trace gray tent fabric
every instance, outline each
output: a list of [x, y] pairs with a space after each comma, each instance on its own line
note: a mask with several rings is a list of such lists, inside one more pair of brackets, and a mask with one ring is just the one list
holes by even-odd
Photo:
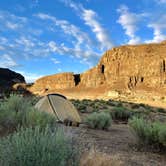
[[74, 122], [80, 123], [81, 121], [81, 119], [78, 113], [78, 112], [74, 106], [65, 96], [58, 94], [50, 94], [46, 96], [39, 100], [35, 106], [39, 111], [42, 111], [50, 113], [55, 115], [58, 121], [65, 122], [63, 121], [68, 120]]

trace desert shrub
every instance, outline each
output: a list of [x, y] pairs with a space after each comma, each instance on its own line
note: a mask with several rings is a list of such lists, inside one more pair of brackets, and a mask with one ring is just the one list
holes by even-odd
[[109, 113], [105, 112], [98, 112], [100, 113], [94, 112], [85, 119], [85, 123], [91, 128], [98, 129], [108, 129], [111, 125], [112, 119]]
[[157, 111], [161, 113], [166, 113], [166, 110], [163, 108], [158, 108]]
[[15, 95], [11, 95], [9, 98], [0, 105], [0, 124], [5, 127], [17, 126], [18, 124], [22, 124], [22, 123], [24, 120], [26, 113], [29, 109], [31, 107], [29, 103], [26, 100], [19, 96]]
[[5, 128], [15, 128], [18, 126], [34, 126], [36, 125], [45, 126], [48, 124], [53, 124], [53, 120], [54, 122], [55, 120], [54, 116], [52, 116], [46, 113], [37, 111], [32, 105], [30, 105], [32, 104], [22, 97], [14, 95], [12, 95], [4, 102], [0, 105], [0, 125], [4, 127]]
[[132, 109], [138, 109], [140, 106], [140, 104], [132, 103], [131, 106]]
[[78, 165], [79, 159], [79, 154], [77, 150], [71, 143], [73, 143], [68, 139], [70, 138], [66, 138], [62, 129], [58, 128], [53, 131], [48, 127], [44, 128], [46, 129], [42, 129], [42, 131], [40, 127], [36, 127], [34, 128], [25, 128], [27, 129], [21, 128], [19, 131], [12, 134], [6, 137], [0, 139], [0, 165], [7, 166], [17, 165], [18, 166], [53, 166], [57, 165], [62, 166], [70, 165], [71, 166]]
[[138, 139], [139, 143], [146, 145], [148, 145], [156, 147], [166, 147], [166, 124], [158, 122], [151, 122], [147, 121], [142, 118], [137, 118], [135, 117], [129, 121], [129, 124], [132, 128], [135, 134]]
[[123, 107], [123, 103], [119, 102], [117, 103], [117, 107]]
[[35, 109], [33, 109], [26, 114], [25, 124], [24, 122], [25, 126], [37, 126], [44, 127], [48, 125], [53, 126], [55, 126], [56, 119], [55, 116], [52, 115], [48, 113], [44, 112], [40, 112]]
[[116, 106], [118, 104], [114, 103], [116, 102], [110, 99], [109, 101], [108, 99], [107, 103], [106, 101], [107, 105], [112, 106]]
[[115, 120], [122, 120], [126, 121], [132, 116], [132, 112], [123, 107], [117, 107], [113, 109], [111, 113], [112, 118]]

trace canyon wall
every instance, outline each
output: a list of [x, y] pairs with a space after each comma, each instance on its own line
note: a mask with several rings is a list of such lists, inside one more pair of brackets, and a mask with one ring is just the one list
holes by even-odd
[[153, 90], [161, 89], [161, 91], [165, 91], [166, 85], [166, 41], [158, 44], [147, 44], [130, 46], [130, 45], [123, 46], [117, 47], [107, 51], [101, 58], [98, 64], [93, 68], [79, 75], [75, 75], [72, 73], [63, 73], [44, 77], [37, 80], [32, 88], [32, 91], [50, 90], [53, 91], [58, 89], [85, 88], [97, 88], [101, 86], [106, 86], [116, 90], [120, 89], [121, 90], [132, 90], [136, 89]]

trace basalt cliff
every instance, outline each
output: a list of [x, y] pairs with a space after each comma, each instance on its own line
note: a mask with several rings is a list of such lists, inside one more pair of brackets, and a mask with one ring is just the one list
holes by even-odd
[[25, 80], [23, 76], [20, 74], [6, 68], [0, 68], [0, 94], [7, 91], [11, 91], [13, 87], [13, 85], [15, 85], [17, 83], [24, 83], [25, 85]]
[[101, 58], [98, 64], [93, 68], [81, 74], [65, 73], [47, 76], [42, 78], [38, 79], [30, 89], [30, 91], [37, 94], [41, 94], [59, 92], [63, 93], [70, 97], [74, 98], [74, 95], [85, 98], [104, 98], [124, 96], [131, 96], [136, 93], [139, 97], [139, 95], [143, 98], [147, 96], [147, 98], [152, 96], [159, 97], [164, 99], [164, 95], [166, 91], [166, 41], [155, 44], [129, 45], [122, 46], [114, 48], [105, 52], [105, 53]]

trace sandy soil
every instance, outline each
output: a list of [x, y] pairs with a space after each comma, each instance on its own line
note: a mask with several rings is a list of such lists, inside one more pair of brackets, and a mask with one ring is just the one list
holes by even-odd
[[141, 151], [136, 148], [136, 140], [129, 128], [128, 125], [124, 124], [113, 124], [111, 128], [108, 131], [98, 130], [89, 129], [83, 126], [78, 127], [80, 128], [74, 127], [65, 127], [65, 131], [74, 137], [83, 147], [86, 152], [91, 150], [92, 149], [98, 152], [106, 153], [107, 155], [112, 156], [117, 156], [124, 166], [165, 166], [166, 164], [166, 154], [162, 153], [158, 153], [152, 152], [149, 150], [143, 150]]

